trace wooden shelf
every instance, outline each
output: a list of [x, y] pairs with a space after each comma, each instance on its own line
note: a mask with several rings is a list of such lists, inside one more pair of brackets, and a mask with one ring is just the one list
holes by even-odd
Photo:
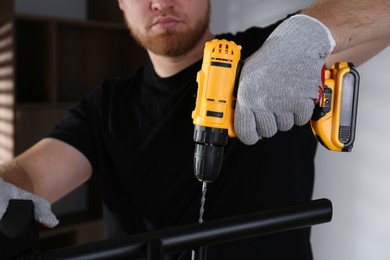
[[15, 28], [15, 39], [16, 47], [15, 51], [16, 57], [16, 102], [45, 102], [49, 100], [50, 92], [53, 90], [49, 87], [53, 85], [54, 65], [54, 60], [52, 59], [53, 45], [49, 43], [52, 36], [52, 29], [49, 23], [47, 23], [43, 20], [39, 19], [30, 20], [16, 19]]
[[16, 101], [21, 103], [26, 102], [74, 102], [98, 85], [103, 78], [110, 78], [127, 74], [147, 58], [146, 52], [132, 40], [127, 28], [121, 24], [85, 21], [80, 21], [18, 15], [16, 19], [16, 75], [17, 90]]
[[14, 154], [20, 154], [39, 140], [54, 127], [57, 122], [66, 116], [66, 108], [70, 105], [67, 103], [56, 104], [48, 103], [22, 103], [20, 104], [16, 104], [14, 110], [14, 150]]

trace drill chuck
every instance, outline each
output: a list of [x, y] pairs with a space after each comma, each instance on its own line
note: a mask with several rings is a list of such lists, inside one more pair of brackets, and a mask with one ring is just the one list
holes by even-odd
[[228, 141], [228, 130], [226, 129], [207, 127], [196, 125], [194, 127], [194, 134], [193, 138], [195, 142], [194, 161], [194, 171], [197, 179], [204, 182], [212, 182], [216, 180], [219, 174], [222, 164], [224, 152], [224, 148]]

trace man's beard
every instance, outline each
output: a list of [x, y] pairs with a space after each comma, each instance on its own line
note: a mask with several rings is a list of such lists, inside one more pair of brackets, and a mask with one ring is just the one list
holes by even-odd
[[168, 29], [164, 32], [154, 36], [146, 36], [141, 33], [137, 30], [133, 28], [127, 23], [129, 29], [131, 34], [137, 43], [146, 49], [154, 53], [154, 54], [169, 57], [177, 57], [182, 55], [186, 53], [194, 47], [205, 33], [209, 25], [210, 17], [210, 11], [208, 14], [203, 17], [203, 19], [198, 22], [195, 27], [188, 30], [179, 32], [174, 29]]

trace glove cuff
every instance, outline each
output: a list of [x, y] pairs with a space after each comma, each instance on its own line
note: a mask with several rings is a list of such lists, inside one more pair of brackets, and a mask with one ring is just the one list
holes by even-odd
[[331, 46], [331, 51], [335, 48], [336, 44], [336, 43], [329, 28], [327, 26], [317, 19], [313, 17], [303, 14], [297, 14], [293, 16], [289, 19], [296, 17], [297, 18], [301, 17], [304, 19], [308, 19], [316, 23], [322, 27], [326, 33], [328, 37], [329, 42]]

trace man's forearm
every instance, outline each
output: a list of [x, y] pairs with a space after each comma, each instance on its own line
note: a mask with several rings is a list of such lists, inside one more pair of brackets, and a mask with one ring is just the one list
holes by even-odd
[[336, 46], [333, 52], [336, 53], [364, 43], [369, 41], [373, 41], [383, 39], [390, 38], [390, 0], [350, 0], [346, 1], [334, 0], [320, 0], [311, 6], [301, 11], [301, 13], [311, 16], [319, 20], [329, 28], [336, 42]]

